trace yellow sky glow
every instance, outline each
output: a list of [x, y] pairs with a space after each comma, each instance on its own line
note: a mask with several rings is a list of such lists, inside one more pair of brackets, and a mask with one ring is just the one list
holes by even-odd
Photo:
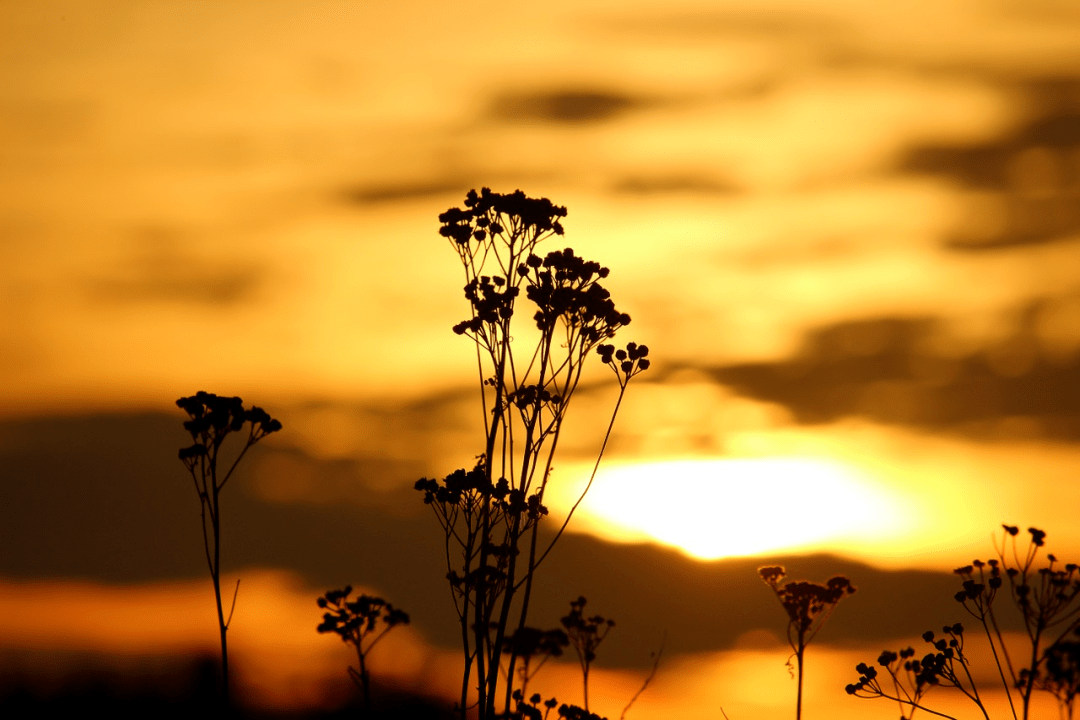
[[678, 548], [695, 558], [714, 559], [782, 551], [808, 552], [855, 541], [881, 542], [897, 538], [909, 528], [912, 511], [907, 501], [888, 490], [875, 486], [873, 478], [853, 467], [824, 459], [791, 457], [725, 459], [684, 459], [638, 464], [611, 465], [600, 470], [581, 507], [580, 523], [586, 528], [630, 541], [647, 539]]

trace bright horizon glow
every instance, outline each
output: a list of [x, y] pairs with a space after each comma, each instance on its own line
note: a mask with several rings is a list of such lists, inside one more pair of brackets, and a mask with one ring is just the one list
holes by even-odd
[[877, 484], [874, 479], [853, 467], [825, 459], [796, 457], [726, 459], [685, 459], [602, 467], [579, 510], [580, 529], [597, 532], [605, 537], [627, 541], [649, 540], [677, 548], [696, 558], [707, 560], [782, 551], [808, 552], [878, 543], [899, 537], [912, 523], [908, 503]]

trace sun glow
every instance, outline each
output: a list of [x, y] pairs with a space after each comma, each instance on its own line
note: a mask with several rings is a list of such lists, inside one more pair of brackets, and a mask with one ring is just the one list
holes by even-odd
[[833, 461], [805, 458], [759, 458], [751, 459], [693, 459], [610, 466], [600, 470], [579, 510], [580, 528], [616, 540], [631, 541], [650, 540], [682, 549], [686, 554], [703, 559], [753, 555], [782, 550], [800, 552], [840, 550], [842, 546], [872, 545], [897, 538], [910, 526], [907, 503], [856, 469]]

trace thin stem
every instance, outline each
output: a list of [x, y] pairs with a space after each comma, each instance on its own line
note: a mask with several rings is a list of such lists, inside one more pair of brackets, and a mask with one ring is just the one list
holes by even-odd
[[238, 577], [234, 591], [234, 596], [232, 601], [228, 618], [225, 623], [226, 629], [231, 625], [231, 622], [235, 608], [238, 592], [240, 581]]
[[1013, 718], [1017, 720], [1017, 716], [1008, 681], [1006, 680], [1003, 667], [988, 626], [984, 617], [981, 624], [983, 625], [994, 659], [996, 665], [999, 671], [999, 675], [1003, 684], [1010, 707]]
[[625, 384], [620, 389], [619, 395], [602, 442], [601, 448], [592, 470], [586, 486], [572, 507], [564, 521], [554, 537], [533, 567], [538, 567], [548, 555], [567, 527], [570, 520], [593, 484], [600, 462], [604, 454], [611, 435], [615, 421], [625, 393]]
[[644, 692], [655, 677], [657, 673], [659, 664], [666, 642], [666, 631], [662, 639], [660, 647], [656, 653], [654, 662], [651, 670], [642, 685], [623, 709], [619, 720], [625, 720], [626, 714], [637, 700]]
[[796, 720], [800, 720], [801, 716], [803, 689], [803, 676], [804, 672], [803, 661], [803, 656], [806, 646], [802, 644], [802, 640], [800, 637], [800, 644], [796, 652], [797, 670], [798, 677], [797, 682], [797, 697]]

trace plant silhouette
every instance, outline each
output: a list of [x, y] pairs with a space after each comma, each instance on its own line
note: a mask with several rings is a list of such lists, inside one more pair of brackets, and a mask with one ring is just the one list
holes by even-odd
[[786, 570], [780, 566], [767, 566], [759, 569], [759, 574], [765, 583], [773, 590], [788, 616], [787, 637], [797, 663], [797, 690], [796, 719], [801, 719], [805, 652], [809, 643], [820, 630], [841, 599], [856, 591], [845, 576], [834, 576], [823, 585], [804, 581], [790, 581], [784, 584], [780, 584], [786, 576]]
[[549, 659], [561, 657], [564, 649], [570, 645], [570, 639], [562, 629], [542, 630], [531, 627], [516, 628], [510, 637], [504, 639], [504, 654], [513, 654], [518, 660], [517, 669], [520, 685], [514, 692], [515, 701], [522, 702], [527, 692], [529, 683]]
[[353, 646], [358, 658], [358, 669], [348, 668], [349, 676], [362, 691], [365, 714], [371, 712], [370, 687], [370, 676], [366, 663], [367, 656], [377, 643], [394, 627], [410, 623], [408, 614], [394, 607], [382, 598], [361, 594], [356, 600], [350, 601], [349, 596], [352, 592], [352, 587], [347, 585], [342, 589], [329, 591], [317, 600], [318, 606], [325, 610], [322, 623], [316, 628], [319, 633], [335, 632], [347, 644]]
[[[475, 343], [484, 436], [475, 467], [455, 471], [441, 480], [422, 478], [415, 485], [433, 510], [444, 533], [448, 579], [459, 622], [464, 667], [458, 711], [463, 720], [472, 706], [480, 720], [511, 712], [521, 646], [505, 640], [526, 629], [536, 571], [566, 527], [592, 482], [630, 379], [649, 367], [648, 347], [631, 343], [621, 350], [605, 342], [631, 319], [618, 310], [600, 281], [610, 274], [607, 268], [577, 256], [570, 248], [540, 256], [534, 252], [541, 241], [564, 232], [561, 222], [567, 210], [544, 198], [530, 198], [520, 191], [504, 195], [487, 189], [467, 193], [463, 208], [451, 208], [440, 216], [440, 234], [449, 240], [465, 271], [464, 294], [470, 305], [470, 316], [452, 328]], [[564, 420], [588, 357], [594, 350], [615, 373], [620, 390], [588, 484], [545, 548], [540, 542], [539, 528], [548, 516], [545, 497]], [[525, 328], [514, 322], [521, 291], [534, 307]], [[500, 693], [500, 678], [507, 678]], [[520, 344], [511, 343], [516, 332]]]
[[596, 658], [596, 650], [614, 625], [614, 621], [598, 615], [585, 617], [584, 608], [587, 601], [583, 596], [570, 603], [571, 607], [569, 614], [560, 620], [566, 631], [567, 635], [578, 656], [583, 676], [583, 688], [584, 710], [589, 711], [588, 685], [590, 666]]
[[885, 670], [891, 681], [892, 691], [881, 685], [877, 669], [864, 663], [855, 666], [860, 675], [856, 683], [847, 685], [845, 689], [848, 694], [866, 698], [881, 697], [896, 701], [900, 707], [902, 720], [910, 719], [917, 709], [942, 717], [956, 719], [952, 716], [930, 709], [921, 703], [922, 697], [933, 687], [951, 687], [957, 689], [975, 703], [985, 718], [988, 718], [987, 710], [975, 684], [971, 669], [971, 662], [964, 652], [964, 628], [959, 622], [942, 628], [943, 637], [938, 638], [933, 631], [925, 631], [922, 639], [932, 646], [933, 651], [918, 659], [916, 651], [909, 647], [896, 652], [885, 650], [877, 658], [877, 664]]
[[[1052, 645], [1046, 650], [1045, 667], [1037, 682], [1038, 688], [1053, 694], [1068, 720], [1073, 720], [1077, 696], [1080, 695], [1080, 641], [1071, 641], [1063, 640]], [[1080, 628], [1074, 630], [1074, 635], [1080, 638]]]
[[[200, 391], [195, 395], [178, 399], [176, 404], [191, 417], [183, 423], [194, 443], [179, 450], [179, 457], [192, 477], [201, 505], [201, 525], [205, 553], [214, 588], [221, 647], [222, 671], [222, 700], [224, 705], [229, 705], [229, 673], [227, 643], [227, 633], [235, 606], [239, 585], [238, 579], [228, 617], [224, 613], [221, 592], [221, 515], [220, 494], [249, 449], [268, 435], [281, 429], [281, 423], [257, 406], [246, 410], [240, 397], [224, 397]], [[221, 453], [226, 437], [239, 434], [244, 438], [244, 444], [231, 463], [224, 461]]]
[[[1062, 716], [1072, 718], [1080, 685], [1080, 644], [1070, 638], [1080, 635], [1080, 567], [1073, 563], [1062, 565], [1052, 553], [1046, 556], [1046, 565], [1036, 568], [1036, 560], [1045, 543], [1046, 532], [1029, 527], [1029, 543], [1022, 553], [1017, 547], [1018, 526], [1003, 525], [1002, 541], [994, 546], [998, 558], [976, 561], [954, 571], [961, 579], [961, 588], [953, 597], [982, 626], [1014, 719], [1029, 719], [1033, 691], [1044, 690], [1056, 697]], [[893, 692], [881, 687], [876, 669], [862, 663], [855, 669], [861, 674], [857, 682], [846, 686], [847, 693], [866, 698], [885, 697], [911, 709], [923, 709], [934, 714], [949, 717], [926, 707], [921, 699], [932, 686], [955, 687], [977, 705], [985, 718], [989, 717], [968, 668], [969, 660], [963, 653], [963, 628], [959, 623], [944, 628], [950, 639], [937, 639], [930, 630], [923, 636], [938, 652], [914, 661], [914, 651], [884, 652], [877, 661], [893, 679]], [[1002, 632], [995, 606], [1004, 595], [1022, 620], [1027, 637], [1026, 666], [1017, 669]], [[893, 664], [902, 659], [905, 675], [901, 675]], [[1013, 694], [1019, 695], [1019, 715]], [[958, 665], [964, 672], [963, 678], [955, 671]]]

